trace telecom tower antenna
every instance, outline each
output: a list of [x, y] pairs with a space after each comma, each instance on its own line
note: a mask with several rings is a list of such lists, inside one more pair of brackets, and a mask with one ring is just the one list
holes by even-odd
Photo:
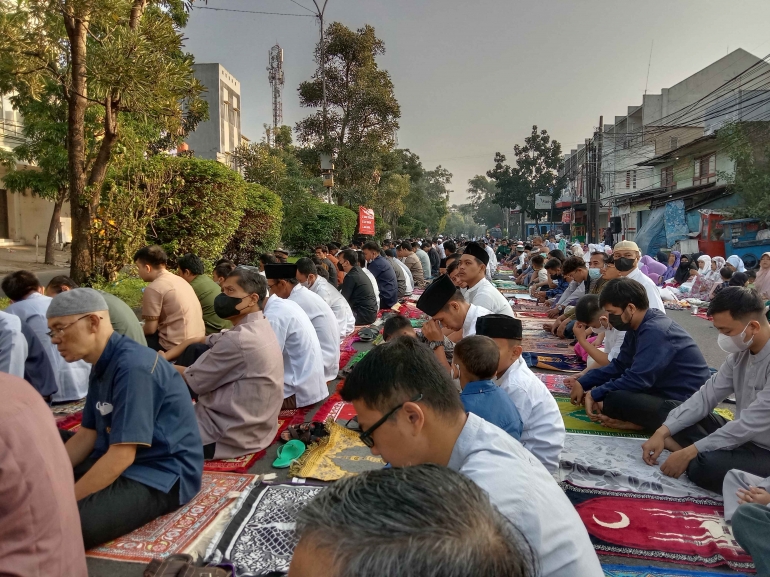
[[269, 51], [269, 66], [267, 69], [269, 73], [269, 81], [272, 88], [273, 122], [273, 134], [275, 134], [283, 119], [282, 110], [282, 92], [284, 84], [283, 57], [283, 51], [277, 43]]

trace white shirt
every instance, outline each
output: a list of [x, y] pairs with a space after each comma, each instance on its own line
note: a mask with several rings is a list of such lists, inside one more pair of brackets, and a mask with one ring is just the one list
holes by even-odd
[[267, 301], [264, 312], [277, 338], [282, 351], [284, 363], [284, 399], [295, 394], [297, 407], [309, 406], [325, 398], [329, 395], [325, 380], [323, 359], [320, 344], [313, 326], [308, 316], [297, 303], [271, 295]]
[[494, 251], [489, 245], [485, 245], [485, 250], [489, 256], [489, 262], [487, 268], [488, 272], [491, 268], [493, 273], [497, 268], [498, 262]]
[[89, 377], [91, 368], [90, 364], [82, 360], [71, 363], [66, 362], [49, 336], [46, 314], [49, 305], [52, 299], [34, 291], [24, 299], [14, 303], [7, 307], [5, 312], [16, 315], [32, 329], [46, 349], [55, 377], [58, 390], [52, 397], [53, 402], [62, 402], [78, 400], [84, 398], [88, 391]]
[[404, 274], [406, 286], [406, 291], [405, 295], [408, 296], [413, 293], [414, 285], [413, 275], [409, 269], [400, 259], [396, 258], [388, 258], [395, 266], [401, 267], [400, 268]]
[[490, 500], [524, 535], [539, 559], [542, 577], [603, 577], [604, 574], [585, 527], [577, 512], [564, 493], [545, 468], [510, 435], [474, 414], [468, 414], [466, 423], [453, 448], [448, 467], [466, 476], [489, 494]]
[[472, 304], [483, 307], [496, 314], [505, 314], [512, 317], [514, 316], [511, 306], [506, 299], [488, 279], [484, 278], [472, 287], [463, 290], [463, 294], [466, 300]]
[[315, 283], [310, 288], [311, 291], [318, 295], [328, 304], [336, 318], [338, 324], [340, 341], [353, 332], [355, 328], [355, 318], [347, 301], [328, 281], [322, 277], [318, 276]]
[[443, 246], [443, 243], [439, 243], [438, 245], [437, 243], [436, 249], [441, 259], [445, 259], [446, 255], [445, 250]]
[[647, 294], [650, 309], [654, 308], [666, 312], [658, 288], [652, 280], [642, 272], [639, 268], [634, 268], [625, 278], [631, 279], [635, 280], [643, 285]]
[[625, 331], [618, 331], [612, 327], [604, 332], [603, 348], [608, 355], [608, 360], [611, 361], [618, 357], [622, 345], [625, 337]]
[[559, 458], [564, 446], [566, 433], [564, 423], [557, 403], [542, 381], [534, 375], [521, 357], [495, 382], [506, 391], [516, 406], [522, 419], [521, 443], [538, 458], [551, 473], [556, 472], [559, 467]]
[[492, 314], [491, 311], [483, 307], [471, 304], [465, 318], [462, 329], [462, 336], [463, 338], [477, 334], [476, 333], [476, 322], [479, 317], [489, 315], [487, 314]]
[[25, 337], [22, 332], [21, 321], [17, 316], [0, 311], [0, 372], [8, 373], [23, 379], [25, 370], [25, 364], [28, 352], [28, 345]]
[[288, 299], [297, 303], [308, 316], [317, 334], [321, 349], [324, 367], [324, 374], [327, 382], [336, 378], [339, 371], [340, 348], [339, 331], [337, 320], [331, 308], [321, 297], [300, 284], [296, 284]]
[[377, 306], [379, 310], [380, 304], [379, 289], [377, 284], [376, 279], [372, 273], [366, 268], [360, 269], [365, 273], [369, 280], [372, 285], [375, 295]]

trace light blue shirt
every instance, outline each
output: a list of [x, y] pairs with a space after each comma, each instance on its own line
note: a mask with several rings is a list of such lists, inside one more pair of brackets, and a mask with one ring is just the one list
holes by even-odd
[[467, 412], [476, 414], [488, 422], [497, 426], [511, 435], [515, 439], [520, 440], [522, 429], [522, 421], [516, 406], [507, 394], [491, 380], [484, 380], [480, 381], [473, 381], [466, 384], [461, 393], [460, 397], [464, 407]]
[[60, 354], [48, 334], [48, 328], [46, 314], [49, 305], [52, 299], [37, 292], [32, 292], [22, 300], [14, 303], [7, 307], [6, 312], [17, 316], [32, 329], [46, 349], [55, 375], [58, 392], [52, 396], [52, 402], [62, 402], [78, 400], [84, 398], [88, 391], [88, 382], [91, 365], [82, 360], [71, 363], [67, 363]]
[[542, 577], [604, 577], [603, 572], [583, 522], [563, 491], [541, 463], [515, 439], [499, 428], [470, 413], [464, 427], [453, 448], [448, 467], [465, 475], [488, 493], [491, 501], [524, 535], [539, 558]]
[[25, 363], [27, 357], [28, 349], [26, 339], [22, 332], [21, 321], [17, 316], [0, 311], [0, 372], [4, 372], [24, 379]]

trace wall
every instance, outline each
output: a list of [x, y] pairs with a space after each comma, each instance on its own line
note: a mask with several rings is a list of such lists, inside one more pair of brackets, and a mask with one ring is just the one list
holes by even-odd
[[[53, 203], [31, 194], [7, 193], [8, 203], [9, 233], [11, 240], [22, 240], [27, 244], [32, 246], [35, 242], [35, 234], [39, 235], [40, 246], [44, 247], [53, 211]], [[65, 242], [69, 242], [71, 238], [70, 213], [69, 203], [65, 203], [62, 208], [62, 231], [65, 237]]]
[[198, 124], [195, 131], [188, 135], [186, 142], [197, 157], [215, 160], [220, 149], [220, 116], [219, 83], [220, 65], [216, 63], [209, 64], [195, 64], [193, 68], [195, 77], [207, 88], [202, 96], [208, 103], [209, 120]]

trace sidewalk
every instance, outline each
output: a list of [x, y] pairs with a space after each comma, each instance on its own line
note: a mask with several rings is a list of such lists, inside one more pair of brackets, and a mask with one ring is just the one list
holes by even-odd
[[[45, 248], [40, 246], [36, 263], [35, 246], [16, 246], [12, 247], [0, 247], [0, 278], [9, 273], [23, 269], [35, 272], [44, 287], [53, 277], [60, 275], [69, 275], [69, 269], [70, 251], [55, 251], [54, 258], [56, 265], [44, 265]], [[1, 289], [0, 295], [5, 296]]]

